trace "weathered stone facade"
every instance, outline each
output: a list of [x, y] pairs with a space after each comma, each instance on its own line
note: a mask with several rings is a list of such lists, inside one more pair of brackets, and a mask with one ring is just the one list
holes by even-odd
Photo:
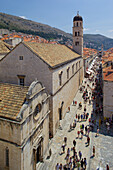
[[[5, 82], [17, 84], [19, 83], [19, 75], [25, 77], [24, 80], [24, 85], [30, 85], [33, 80], [38, 79], [45, 86], [51, 97], [50, 98], [50, 111], [51, 109], [50, 118], [50, 131], [52, 135], [54, 135], [58, 126], [59, 116], [59, 111], [58, 111], [61, 106], [62, 101], [64, 101], [64, 103], [62, 109], [62, 119], [64, 116], [67, 108], [71, 103], [73, 101], [74, 95], [73, 91], [77, 92], [78, 88], [82, 81], [83, 77], [83, 61], [82, 57], [74, 52], [70, 49], [66, 47], [65, 48], [70, 55], [70, 57], [75, 55], [75, 59], [74, 56], [72, 60], [68, 59], [65, 63], [61, 63], [57, 66], [53, 67], [40, 58], [34, 51], [28, 48], [24, 43], [20, 43], [17, 47], [0, 62], [0, 80], [2, 80], [2, 82]], [[60, 45], [56, 45], [61, 49], [65, 47]], [[19, 60], [19, 56], [23, 56], [23, 60]], [[59, 77], [61, 73], [61, 79], [61, 86], [59, 82], [60, 77]], [[62, 55], [64, 58], [65, 61], [65, 56], [66, 54], [64, 50], [64, 55]], [[68, 93], [69, 97], [67, 95], [68, 90], [71, 93]]]
[[103, 109], [104, 117], [113, 119], [113, 82], [111, 81], [103, 81]]
[[[18, 113], [16, 117], [12, 118], [14, 114], [13, 107], [11, 112], [9, 109], [9, 114], [7, 117], [7, 114], [0, 113], [0, 154], [4, 156], [0, 156], [0, 169], [6, 170], [9, 169], [15, 169], [19, 170], [22, 169], [27, 169], [31, 170], [36, 169], [36, 164], [41, 161], [43, 161], [44, 156], [48, 149], [49, 141], [49, 96], [46, 92], [44, 86], [43, 88], [42, 84], [37, 81], [34, 81], [30, 86], [26, 95], [26, 97], [22, 106], [19, 113]], [[15, 96], [14, 85], [12, 85], [13, 87], [13, 96]], [[18, 104], [17, 100], [15, 104], [18, 108]], [[18, 94], [18, 100], [20, 99], [22, 100]], [[6, 111], [8, 107], [6, 105]], [[10, 119], [9, 115], [12, 115]]]

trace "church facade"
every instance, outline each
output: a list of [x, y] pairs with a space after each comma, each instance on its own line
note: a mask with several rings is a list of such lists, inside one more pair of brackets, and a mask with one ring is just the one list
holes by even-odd
[[49, 147], [49, 112], [50, 114], [49, 105], [49, 95], [47, 94], [45, 89], [40, 82], [36, 81], [35, 81], [28, 87], [24, 86], [24, 87], [12, 84], [0, 83], [0, 93], [1, 97], [0, 108], [0, 155], [1, 153], [0, 160], [0, 169], [6, 170], [10, 169], [23, 170], [23, 169], [34, 170], [36, 169], [36, 164], [42, 161], [43, 161], [45, 154], [47, 151]]

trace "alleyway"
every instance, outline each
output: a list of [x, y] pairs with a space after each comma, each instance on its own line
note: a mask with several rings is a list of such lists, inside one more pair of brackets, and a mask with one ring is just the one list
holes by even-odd
[[[100, 126], [99, 127], [100, 132], [99, 136], [96, 137], [97, 127], [97, 123], [99, 126], [99, 123], [100, 115], [94, 113], [92, 118], [96, 120], [96, 122], [94, 126], [93, 133], [92, 130], [89, 134], [90, 140], [90, 144], [88, 147], [87, 142], [87, 136], [83, 134], [83, 138], [81, 140], [81, 133], [79, 139], [77, 133], [78, 129], [80, 132], [80, 125], [84, 124], [84, 128], [87, 124], [87, 127], [89, 127], [89, 118], [92, 117], [91, 114], [96, 107], [95, 102], [96, 101], [92, 101], [90, 105], [88, 101], [85, 105], [83, 98], [82, 97], [83, 93], [81, 93], [79, 89], [78, 91], [75, 98], [74, 97], [74, 101], [77, 101], [77, 105], [73, 105], [73, 102], [70, 107], [70, 111], [66, 113], [66, 114], [65, 118], [61, 121], [61, 129], [58, 129], [56, 134], [54, 138], [50, 141], [50, 146], [52, 153], [51, 157], [48, 160], [46, 155], [46, 158], [40, 167], [41, 168], [37, 167], [37, 170], [39, 169], [48, 170], [54, 170], [57, 163], [61, 164], [64, 166], [66, 163], [65, 156], [66, 158], [67, 148], [73, 148], [73, 140], [76, 140], [76, 147], [77, 156], [79, 151], [83, 152], [82, 153], [82, 158], [86, 158], [87, 162], [86, 170], [95, 170], [99, 168], [100, 167], [104, 169], [102, 170], [106, 169], [106, 164], [108, 163], [111, 168], [110, 170], [113, 169], [113, 164], [112, 157], [113, 159], [112, 145], [113, 141], [112, 132], [111, 135], [107, 136], [105, 124], [104, 123]], [[73, 123], [75, 118], [76, 118], [76, 114], [83, 114], [84, 110], [84, 106], [86, 106], [86, 113], [89, 113], [89, 116], [87, 120], [85, 120], [78, 122], [77, 120], [77, 126], [70, 131], [69, 132], [70, 127], [70, 123], [71, 125]], [[88, 79], [85, 78], [83, 82], [83, 86], [86, 86], [88, 93], [92, 93], [91, 89], [95, 87], [93, 86], [92, 88], [92, 82], [90, 83]], [[65, 153], [62, 154], [62, 145], [64, 142], [64, 137], [67, 137], [67, 144], [65, 148]], [[78, 103], [81, 102], [82, 104], [82, 109], [78, 109]], [[93, 146], [95, 146], [95, 157], [91, 156], [93, 155]], [[72, 149], [70, 152], [70, 156], [73, 156], [73, 152]], [[87, 87], [87, 83], [88, 85], [89, 83], [89, 87]]]

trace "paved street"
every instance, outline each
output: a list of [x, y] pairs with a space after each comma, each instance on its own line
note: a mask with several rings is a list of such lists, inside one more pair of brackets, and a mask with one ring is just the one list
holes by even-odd
[[[88, 103], [84, 104], [82, 97], [82, 93], [79, 92], [81, 91], [78, 91], [74, 99], [76, 102], [77, 100], [77, 106], [74, 106], [73, 103], [70, 107], [70, 112], [67, 112], [65, 117], [61, 122], [61, 124], [62, 130], [58, 129], [58, 130], [54, 138], [51, 140], [50, 147], [52, 151], [52, 155], [50, 159], [46, 159], [44, 165], [41, 166], [41, 170], [42, 169], [48, 170], [55, 169], [56, 162], [61, 163], [64, 165], [66, 163], [65, 158], [66, 154], [64, 154], [60, 155], [60, 154], [62, 150], [61, 145], [62, 147], [64, 136], [68, 137], [67, 138], [67, 143], [66, 150], [67, 148], [67, 147], [72, 148], [73, 146], [73, 140], [75, 139], [77, 143], [76, 146], [76, 151], [78, 152], [80, 150], [82, 151], [83, 157], [84, 158], [86, 157], [88, 163], [87, 168], [89, 165], [89, 161], [88, 161], [90, 157], [90, 150], [91, 146], [87, 147], [86, 146], [87, 139], [85, 135], [83, 138], [84, 139], [76, 139], [77, 135], [77, 131], [80, 130], [80, 125], [82, 124], [86, 125], [85, 126], [89, 124], [88, 121], [78, 122], [76, 128], [70, 132], [69, 131], [70, 127], [70, 123], [73, 123], [73, 121], [75, 117], [76, 113], [79, 114], [83, 113], [84, 108], [85, 104], [87, 108], [87, 112], [89, 113], [89, 117], [90, 117], [92, 109], [92, 103], [90, 106]], [[78, 103], [81, 102], [82, 102], [82, 106], [83, 105], [81, 110], [79, 109], [78, 108]], [[90, 88], [88, 88], [88, 91], [90, 91]], [[90, 134], [89, 137], [91, 134], [90, 132]], [[71, 153], [72, 155], [72, 150]]]
[[[77, 136], [77, 131], [80, 130], [80, 125], [83, 124], [85, 126], [89, 124], [88, 119], [87, 121], [77, 122], [77, 124], [76, 128], [69, 132], [70, 127], [70, 123], [73, 123], [76, 113], [79, 114], [83, 113], [84, 107], [86, 104], [87, 111], [85, 111], [89, 113], [89, 117], [91, 117], [91, 113], [93, 109], [95, 106], [95, 104], [91, 103], [90, 106], [88, 101], [85, 105], [82, 97], [82, 93], [79, 92], [81, 91], [78, 91], [74, 99], [76, 102], [77, 100], [77, 106], [74, 106], [73, 103], [70, 107], [70, 112], [67, 112], [65, 117], [61, 122], [62, 131], [61, 129], [59, 129], [54, 137], [50, 142], [50, 147], [52, 151], [52, 157], [51, 155], [50, 159], [45, 159], [43, 164], [40, 167], [40, 169], [47, 170], [54, 170], [57, 163], [62, 163], [64, 166], [66, 163], [66, 159], [65, 161], [66, 153], [66, 152], [63, 154], [61, 154], [62, 150], [61, 145], [62, 147], [64, 137], [66, 136], [67, 138], [67, 142], [66, 151], [68, 147], [71, 148], [73, 147], [73, 140], [75, 139], [77, 143], [76, 144], [76, 148], [77, 154], [80, 150], [82, 153], [82, 157], [87, 159], [87, 170], [97, 170], [100, 166], [102, 170], [106, 169], [106, 165], [108, 162], [110, 169], [111, 170], [113, 170], [113, 160], [112, 162], [113, 155], [113, 151], [112, 147], [113, 143], [113, 134], [111, 129], [109, 136], [108, 135], [106, 129], [106, 127], [104, 123], [99, 127], [100, 131], [99, 130], [100, 133], [98, 137], [96, 137], [97, 126], [95, 124], [94, 130], [92, 133], [91, 131], [89, 135], [90, 139], [90, 144], [88, 147], [86, 143], [88, 141], [87, 140], [86, 136], [83, 136], [83, 139], [78, 139]], [[95, 157], [92, 157], [92, 153], [93, 147], [94, 145], [96, 150]], [[82, 102], [82, 110], [78, 109], [78, 103], [81, 102]], [[98, 123], [99, 121], [99, 116], [95, 116], [95, 114], [94, 113], [94, 118], [95, 118]], [[90, 88], [87, 88], [88, 92], [91, 91]], [[70, 155], [74, 154], [73, 153], [71, 150]], [[85, 78], [84, 81], [86, 80]]]

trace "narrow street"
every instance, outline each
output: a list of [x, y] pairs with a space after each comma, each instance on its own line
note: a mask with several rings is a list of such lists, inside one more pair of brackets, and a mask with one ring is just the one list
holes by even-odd
[[[66, 157], [67, 149], [70, 148], [70, 156], [73, 156], [73, 149], [72, 151], [73, 145], [73, 140], [77, 141], [76, 142], [76, 146], [75, 148], [78, 156], [78, 152], [81, 151], [82, 153], [82, 158], [86, 158], [87, 162], [86, 170], [94, 170], [98, 169], [98, 168], [102, 170], [106, 169], [106, 164], [108, 163], [111, 168], [113, 169], [113, 162], [112, 160], [113, 156], [112, 147], [113, 139], [111, 130], [108, 137], [106, 127], [102, 115], [102, 110], [101, 113], [97, 113], [97, 108], [101, 106], [102, 102], [100, 94], [97, 93], [95, 96], [98, 95], [97, 98], [93, 99], [90, 105], [88, 100], [85, 104], [82, 95], [83, 97], [83, 92], [79, 92], [81, 91], [79, 89], [73, 101], [77, 101], [77, 105], [73, 105], [73, 103], [71, 104], [69, 113], [67, 111], [65, 118], [60, 122], [61, 126], [57, 131], [56, 135], [54, 137], [50, 142], [50, 147], [52, 152], [51, 157], [47, 159], [47, 155], [43, 163], [41, 164], [40, 169], [38, 166], [37, 169], [50, 170], [54, 170], [57, 163], [64, 165], [62, 166], [66, 165]], [[81, 133], [79, 139], [78, 136], [77, 131], [80, 131], [80, 125], [84, 124], [84, 128], [85, 126], [89, 127], [89, 118], [91, 118], [91, 121], [94, 120], [94, 127], [92, 131], [90, 131], [89, 135], [90, 139], [90, 143], [88, 147], [87, 142], [87, 135], [83, 135], [83, 137], [81, 140]], [[92, 93], [92, 89], [96, 89], [96, 87], [98, 92], [99, 85], [98, 83], [100, 83], [101, 77], [100, 77], [99, 81], [98, 79], [97, 87], [95, 85], [95, 88], [92, 82], [90, 82], [88, 78], [84, 78], [84, 80], [82, 86], [85, 86], [85, 90], [87, 88], [88, 93], [91, 97]], [[86, 113], [89, 113], [89, 116], [87, 120], [83, 120], [78, 122], [77, 118], [77, 123], [75, 128], [72, 128], [72, 130], [70, 130], [70, 124], [72, 125], [76, 117], [76, 113], [77, 115], [81, 114], [80, 115], [84, 113], [84, 108], [86, 105]], [[65, 153], [62, 153], [62, 146], [64, 142], [64, 137], [67, 137], [67, 144], [65, 148]], [[95, 146], [95, 157], [91, 156], [93, 155], [93, 146]], [[82, 106], [81, 110], [80, 108], [79, 110], [78, 105], [81, 101]], [[97, 137], [96, 135], [98, 125], [99, 127], [99, 134]], [[96, 77], [96, 74], [94, 74], [94, 81]], [[99, 123], [100, 119], [102, 120], [101, 124]], [[77, 169], [77, 166], [76, 168], [73, 169]]]

